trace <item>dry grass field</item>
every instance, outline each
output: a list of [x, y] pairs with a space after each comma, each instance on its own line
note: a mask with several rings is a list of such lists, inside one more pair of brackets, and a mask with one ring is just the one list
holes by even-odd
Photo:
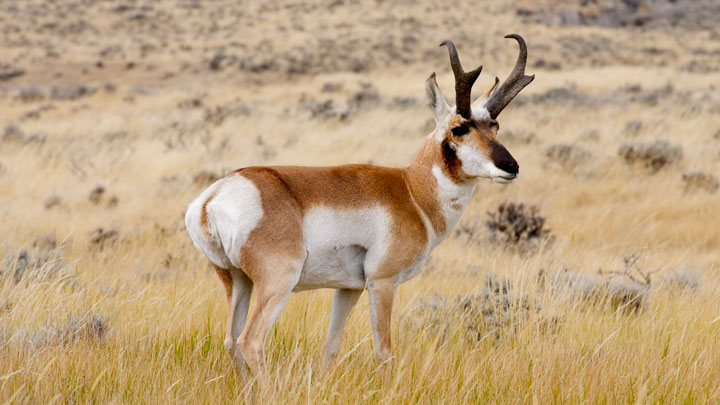
[[[0, 4], [0, 402], [13, 403], [515, 403], [720, 402], [720, 81], [720, 9], [714, 1], [562, 2], [548, 0], [449, 2], [307, 0], [255, 2], [172, 0], [154, 1], [28, 0]], [[266, 352], [273, 384], [265, 390], [236, 376], [223, 346], [226, 306], [223, 288], [184, 230], [183, 214], [189, 202], [217, 177], [238, 167], [255, 165], [368, 163], [397, 167], [409, 164], [433, 125], [424, 100], [424, 80], [434, 70], [447, 97], [453, 99], [453, 81], [442, 39], [453, 38], [466, 65], [485, 64], [474, 94], [482, 94], [497, 74], [502, 80], [511, 69], [518, 47], [502, 37], [514, 31], [526, 37], [529, 48], [529, 71], [537, 77], [500, 117], [500, 139], [520, 163], [521, 177], [508, 186], [482, 180], [456, 231], [435, 251], [422, 274], [400, 287], [393, 318], [394, 360], [388, 375], [378, 370], [374, 357], [366, 294], [351, 315], [337, 363], [324, 373], [319, 366], [330, 310], [330, 289], [293, 294], [268, 338]], [[515, 218], [498, 209], [504, 203], [525, 205]], [[509, 221], [520, 234], [502, 230]]]

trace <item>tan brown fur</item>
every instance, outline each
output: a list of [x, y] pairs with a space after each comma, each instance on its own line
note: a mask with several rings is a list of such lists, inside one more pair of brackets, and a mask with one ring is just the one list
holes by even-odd
[[201, 213], [200, 222], [201, 228], [204, 235], [209, 238], [211, 236], [208, 227], [208, 219], [207, 206], [212, 200], [216, 196], [213, 193], [203, 204]]
[[232, 297], [232, 277], [229, 270], [221, 268], [217, 266], [211, 264], [211, 266], [215, 271], [223, 285], [225, 289], [228, 302], [229, 305]]

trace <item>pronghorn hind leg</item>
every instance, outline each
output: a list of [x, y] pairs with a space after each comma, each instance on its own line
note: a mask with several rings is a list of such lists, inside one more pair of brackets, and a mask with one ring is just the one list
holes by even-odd
[[[297, 283], [302, 267], [302, 261], [285, 264], [285, 268], [277, 272], [271, 277], [260, 279], [255, 281], [256, 300], [251, 310], [244, 329], [238, 338], [237, 343], [246, 362], [257, 379], [264, 383], [266, 379], [266, 369], [264, 357], [264, 346], [267, 335], [286, 303], [290, 293]], [[264, 274], [272, 274], [268, 272]]]
[[236, 269], [223, 269], [216, 266], [213, 266], [225, 288], [228, 301], [228, 308], [226, 334], [224, 341], [224, 345], [233, 361], [237, 373], [242, 377], [246, 377], [247, 373], [242, 355], [235, 342], [239, 336], [243, 329], [247, 315], [249, 303], [252, 291], [253, 285], [252, 281], [240, 270]]
[[336, 289], [333, 300], [331, 310], [331, 314], [326, 343], [324, 349], [322, 368], [325, 369], [331, 364], [338, 352], [347, 318], [362, 293], [362, 290]]
[[370, 313], [373, 331], [376, 358], [381, 365], [389, 361], [392, 355], [391, 348], [391, 318], [392, 306], [396, 285], [394, 279], [383, 279], [381, 280], [370, 280], [367, 287], [369, 295]]

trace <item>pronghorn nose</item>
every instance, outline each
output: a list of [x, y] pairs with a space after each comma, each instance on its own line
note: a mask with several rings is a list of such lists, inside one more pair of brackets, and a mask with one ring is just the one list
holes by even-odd
[[519, 166], [517, 162], [513, 157], [507, 150], [506, 148], [499, 144], [493, 145], [492, 156], [493, 161], [496, 167], [508, 173], [513, 174], [518, 174], [519, 170]]
[[519, 166], [516, 160], [511, 156], [508, 154], [509, 159], [498, 162], [496, 164], [497, 167], [511, 174], [518, 174], [519, 170]]

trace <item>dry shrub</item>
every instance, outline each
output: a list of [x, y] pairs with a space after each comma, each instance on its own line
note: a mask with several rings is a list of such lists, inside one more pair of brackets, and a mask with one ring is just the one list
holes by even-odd
[[702, 272], [700, 271], [687, 268], [682, 269], [671, 272], [665, 277], [660, 282], [663, 287], [669, 290], [678, 292], [697, 291], [702, 284]]
[[360, 89], [352, 94], [348, 99], [347, 103], [349, 110], [356, 111], [376, 106], [380, 103], [381, 99], [376, 88], [370, 83], [362, 82], [364, 83], [360, 83]]
[[24, 70], [5, 64], [0, 64], [0, 81], [7, 81], [25, 74]]
[[83, 314], [74, 317], [69, 316], [61, 322], [48, 322], [34, 331], [33, 332], [23, 331], [16, 332], [11, 340], [18, 340], [29, 344], [35, 348], [39, 348], [49, 346], [59, 346], [73, 344], [77, 343], [81, 341], [91, 343], [102, 343], [108, 328], [107, 319], [91, 311], [88, 311]]
[[[374, 108], [381, 104], [382, 99], [377, 90], [371, 83], [360, 83], [360, 88], [349, 95], [346, 103], [339, 103], [329, 98], [322, 100], [318, 100], [310, 96], [304, 95], [299, 101], [299, 108], [310, 113], [310, 118], [324, 120], [336, 120], [343, 121], [349, 119], [364, 110]], [[413, 101], [404, 100], [398, 100], [401, 106], [407, 106]], [[329, 87], [331, 90], [326, 91], [324, 86], [322, 92], [334, 92], [333, 87]], [[391, 101], [390, 106], [394, 106]]]
[[[410, 308], [405, 315], [405, 322], [409, 330], [429, 332], [434, 335], [439, 335], [444, 341], [450, 332], [451, 326], [458, 322], [465, 333], [465, 337], [473, 341], [480, 341], [487, 337], [499, 338], [506, 335], [516, 333], [522, 325], [526, 324], [532, 315], [541, 313], [541, 308], [536, 301], [529, 298], [527, 294], [514, 294], [511, 283], [507, 281], [488, 276], [482, 288], [479, 293], [463, 296], [456, 296], [451, 299], [439, 294], [434, 294], [431, 298], [422, 300], [416, 305]], [[542, 329], [546, 330], [558, 324], [559, 318], [555, 316], [540, 317]]]
[[682, 27], [691, 30], [702, 29], [710, 29], [717, 25], [714, 17], [720, 8], [714, 0], [698, 0], [687, 2], [679, 2], [675, 0], [657, 0], [651, 1], [631, 0], [583, 1], [576, 2], [539, 2], [546, 7], [528, 8], [517, 8], [517, 14], [533, 21], [548, 25], [589, 26], [597, 26], [618, 28], [623, 27], [672, 28]]
[[682, 179], [685, 192], [706, 191], [710, 193], [715, 193], [720, 187], [720, 182], [718, 182], [717, 178], [711, 174], [702, 172], [689, 172], [682, 175]]
[[674, 145], [662, 140], [657, 140], [652, 143], [644, 143], [624, 144], [618, 149], [618, 154], [625, 163], [632, 165], [641, 165], [651, 173], [655, 173], [664, 167], [677, 164], [682, 160], [683, 154], [682, 146]]
[[550, 243], [553, 238], [550, 230], [546, 226], [546, 218], [539, 214], [539, 209], [536, 205], [527, 206], [523, 203], [503, 202], [493, 211], [487, 213], [488, 218], [485, 223], [490, 232], [490, 237], [493, 242], [498, 243], [506, 247], [515, 249], [526, 250], [537, 247], [543, 243]]
[[19, 283], [23, 278], [40, 279], [44, 280], [57, 278], [67, 269], [68, 265], [64, 257], [62, 243], [59, 243], [53, 235], [43, 235], [35, 240], [30, 248], [22, 248], [16, 253], [11, 255], [5, 259], [4, 264], [0, 265], [0, 278], [6, 279], [11, 278], [15, 283]]
[[97, 90], [96, 88], [92, 88], [84, 85], [70, 85], [72, 86], [52, 87], [50, 97], [56, 100], [76, 100], [80, 98], [86, 97], [94, 94]]
[[96, 247], [101, 250], [107, 246], [117, 241], [119, 236], [119, 231], [115, 229], [108, 229], [100, 227], [91, 232], [90, 237], [90, 243]]
[[40, 144], [44, 143], [47, 139], [47, 134], [38, 133], [30, 135], [26, 135], [24, 131], [19, 127], [13, 124], [9, 124], [5, 127], [2, 138], [0, 138], [1, 142], [7, 142], [25, 144]]
[[195, 185], [199, 187], [206, 187], [223, 177], [223, 175], [219, 173], [213, 171], [205, 170], [200, 170], [194, 175], [192, 180]]
[[563, 295], [572, 300], [576, 300], [584, 306], [595, 307], [609, 306], [612, 310], [625, 313], [636, 313], [644, 309], [651, 284], [651, 272], [644, 272], [637, 266], [640, 259], [639, 255], [631, 255], [623, 258], [624, 268], [618, 271], [608, 271], [598, 270], [598, 277], [591, 277], [566, 270], [555, 274], [549, 278], [542, 270], [538, 276], [539, 284], [541, 289], [547, 290], [552, 294], [558, 296]]
[[545, 286], [549, 288], [552, 294], [556, 296], [564, 295], [571, 300], [577, 300], [584, 307], [599, 307], [608, 306], [614, 311], [620, 311], [626, 313], [633, 313], [638, 312], [645, 307], [649, 286], [630, 280], [618, 278], [589, 277], [581, 274], [570, 272], [566, 270], [555, 275], [549, 282], [545, 281], [540, 282]]
[[345, 120], [350, 117], [351, 112], [348, 108], [335, 104], [332, 99], [328, 99], [321, 101], [310, 98], [306, 98], [301, 100], [299, 105], [301, 109], [308, 111], [310, 114], [310, 118], [315, 119], [328, 120], [330, 119]]
[[246, 116], [250, 115], [252, 111], [250, 107], [240, 102], [236, 102], [228, 104], [215, 106], [204, 109], [204, 115], [203, 119], [206, 124], [214, 126], [220, 126], [227, 119], [229, 119]]
[[47, 197], [43, 203], [43, 206], [47, 209], [51, 209], [55, 207], [60, 205], [62, 202], [62, 198], [57, 194], [51, 194], [51, 195]]
[[[537, 135], [533, 131], [529, 131], [522, 129], [516, 129], [512, 130], [506, 130], [502, 132], [502, 139], [505, 144], [521, 144], [526, 145], [533, 144], [541, 142], [540, 141]], [[433, 125], [434, 127], [434, 120]]]
[[91, 191], [88, 197], [88, 200], [92, 203], [96, 205], [99, 204], [104, 195], [106, 191], [106, 188], [102, 185], [96, 185]]
[[573, 169], [587, 162], [591, 158], [592, 154], [587, 150], [579, 146], [571, 144], [556, 144], [548, 147], [545, 152], [546, 157], [550, 163], [556, 164], [565, 169]]
[[632, 137], [639, 135], [642, 131], [644, 126], [643, 122], [640, 120], [631, 120], [626, 123], [623, 131], [625, 135]]

